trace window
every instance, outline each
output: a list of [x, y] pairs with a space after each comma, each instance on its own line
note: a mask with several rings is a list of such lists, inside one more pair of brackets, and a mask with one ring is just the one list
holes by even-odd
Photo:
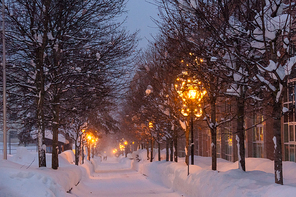
[[289, 141], [295, 141], [294, 138], [294, 125], [289, 125]]
[[263, 158], [264, 156], [264, 136], [264, 127], [263, 122], [264, 118], [262, 115], [254, 114], [253, 121], [253, 125], [255, 125], [255, 127], [253, 129], [253, 143], [252, 152], [252, 156], [256, 158]]
[[292, 56], [296, 54], [296, 45], [292, 44], [291, 43], [289, 48], [290, 50], [290, 55], [292, 55]]
[[227, 122], [225, 125], [224, 134], [224, 143], [225, 155], [225, 159], [229, 161], [232, 161], [233, 159], [233, 139], [231, 126], [231, 122]]
[[219, 127], [217, 130], [217, 143], [216, 141], [217, 145], [217, 158], [221, 158], [221, 131]]
[[287, 89], [286, 95], [287, 99], [284, 99], [284, 104], [283, 106], [289, 109], [289, 112], [284, 115], [283, 135], [284, 145], [284, 159], [287, 161], [291, 161], [295, 162], [295, 155], [296, 149], [295, 151], [296, 145], [296, 132], [295, 103], [294, 99], [295, 99], [294, 93], [295, 87], [295, 83], [294, 81], [290, 81], [288, 85], [288, 91]]
[[253, 143], [253, 157], [258, 158], [262, 158], [264, 157], [263, 150], [263, 143]]
[[290, 161], [294, 161], [295, 163], [295, 146], [294, 145], [290, 145], [290, 149], [289, 153]]

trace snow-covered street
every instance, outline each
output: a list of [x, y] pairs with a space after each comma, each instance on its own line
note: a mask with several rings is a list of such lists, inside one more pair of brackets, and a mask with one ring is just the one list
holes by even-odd
[[165, 197], [168, 196], [172, 197], [183, 196], [177, 193], [176, 193], [164, 186], [153, 182], [143, 175], [134, 170], [126, 168], [122, 170], [122, 164], [118, 163], [113, 157], [107, 161], [100, 163], [96, 171], [91, 178], [83, 179], [71, 192], [71, 194], [82, 197], [87, 196], [106, 197], [104, 196], [112, 197], [123, 196], [121, 197], [128, 196], [130, 197], [135, 196], [161, 196]]
[[[116, 157], [108, 157], [108, 161], [102, 161], [100, 157], [96, 156], [89, 161], [85, 160], [84, 164], [78, 166], [74, 165], [74, 156], [73, 151], [66, 151], [59, 154], [59, 162], [60, 166], [58, 170], [51, 169], [51, 155], [47, 153], [47, 168], [38, 168], [37, 153], [28, 151], [25, 147], [19, 147], [14, 155], [9, 155], [8, 160], [4, 160], [0, 159], [0, 197], [73, 197], [114, 196], [139, 196], [143, 197], [150, 196], [160, 196], [213, 197], [217, 196], [221, 197], [256, 196], [277, 197], [281, 196], [290, 197], [294, 197], [296, 190], [296, 180], [295, 178], [296, 166], [295, 162], [284, 162], [284, 185], [278, 185], [273, 183], [273, 161], [267, 159], [257, 158], [247, 158], [248, 171], [246, 172], [237, 169], [237, 162], [233, 163], [222, 159], [218, 159], [218, 171], [211, 171], [211, 157], [195, 156], [195, 165], [190, 165], [190, 175], [187, 177], [187, 167], [184, 163], [184, 158], [179, 158], [179, 162], [166, 162], [166, 160], [150, 162], [147, 158], [145, 149], [135, 151], [126, 158], [124, 156]], [[160, 153], [164, 159], [165, 150]]]

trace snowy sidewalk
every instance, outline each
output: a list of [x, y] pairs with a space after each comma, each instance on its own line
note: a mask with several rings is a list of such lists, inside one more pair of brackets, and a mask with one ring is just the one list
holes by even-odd
[[183, 195], [176, 193], [164, 186], [157, 183], [151, 182], [148, 178], [132, 169], [126, 168], [124, 170], [123, 166], [128, 166], [121, 163], [116, 162], [113, 160], [109, 159], [109, 161], [104, 161], [97, 166], [96, 171], [91, 178], [84, 178], [77, 187], [73, 188], [71, 194], [82, 197], [90, 197], [94, 196], [99, 197], [113, 197], [111, 196], [118, 197], [118, 196], [125, 197], [139, 197], [137, 196], [146, 197], [152, 196], [173, 197], [179, 197]]

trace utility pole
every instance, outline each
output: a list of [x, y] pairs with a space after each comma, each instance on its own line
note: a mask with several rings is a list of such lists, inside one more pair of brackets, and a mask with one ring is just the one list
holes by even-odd
[[2, 0], [2, 27], [3, 45], [3, 64], [2, 62], [3, 68], [3, 159], [6, 160], [7, 160], [7, 135], [6, 118], [6, 58], [5, 37], [5, 5], [4, 0]]

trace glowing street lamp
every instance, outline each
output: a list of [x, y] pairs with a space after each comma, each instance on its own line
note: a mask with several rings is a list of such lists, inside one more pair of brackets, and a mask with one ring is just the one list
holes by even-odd
[[[151, 149], [150, 162], [153, 162], [153, 137], [151, 133]], [[151, 129], [155, 126], [153, 126], [153, 122], [151, 120], [148, 124], [149, 129]]]
[[[193, 116], [200, 117], [202, 116], [202, 109], [200, 104], [198, 104], [202, 99], [207, 92], [200, 81], [196, 78], [196, 76], [187, 71], [183, 71], [180, 75], [177, 76], [176, 81], [174, 86], [176, 91], [184, 103], [181, 109], [181, 111], [182, 115], [187, 116], [185, 117], [190, 116], [191, 146], [191, 163], [193, 166], [194, 162], [194, 151], [193, 130]], [[188, 175], [189, 173], [189, 161], [188, 163]]]
[[118, 150], [116, 149], [114, 149], [113, 152], [113, 154], [116, 154]]
[[84, 145], [85, 133], [85, 129], [83, 129], [81, 130], [82, 134], [80, 135], [80, 139], [81, 153], [81, 164], [85, 163], [84, 162]]

